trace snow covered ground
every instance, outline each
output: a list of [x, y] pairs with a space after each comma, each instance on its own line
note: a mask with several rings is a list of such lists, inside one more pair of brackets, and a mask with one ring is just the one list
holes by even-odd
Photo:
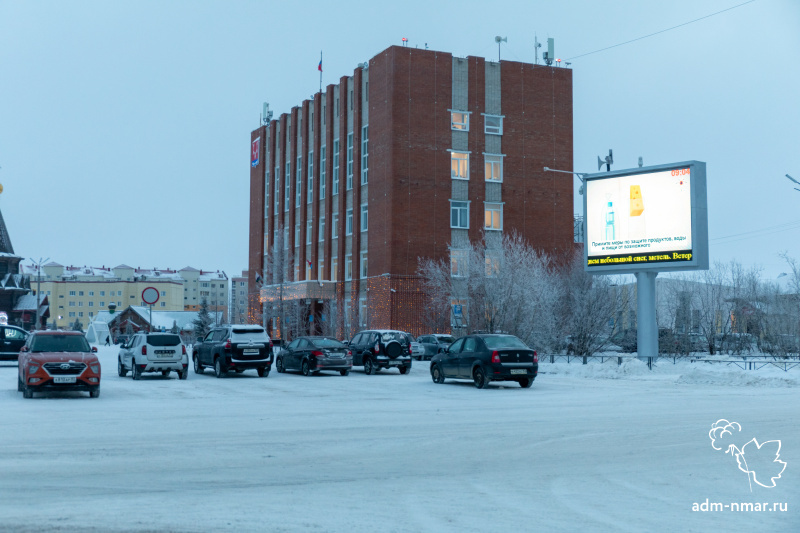
[[[411, 374], [403, 377], [394, 370], [367, 377], [360, 369], [347, 377], [331, 374], [307, 377], [273, 372], [260, 380], [253, 371], [221, 380], [191, 373], [187, 382], [148, 375], [138, 382], [116, 376], [116, 347], [99, 347], [104, 372], [101, 398], [75, 393], [24, 400], [16, 390], [16, 365], [0, 366], [0, 531], [117, 531], [344, 531], [348, 532], [489, 531], [641, 532], [646, 531], [800, 531], [800, 423], [800, 369], [747, 371], [710, 365], [659, 363], [652, 372], [639, 361], [593, 365], [541, 363], [541, 373], [531, 389], [495, 384], [484, 390], [450, 380], [439, 386], [430, 380], [427, 363], [416, 362]], [[788, 464], [773, 489], [750, 483], [733, 456], [711, 448], [710, 425], [722, 418], [740, 423], [739, 447], [750, 439], [781, 441], [780, 459]], [[692, 511], [693, 504], [780, 503], [788, 511]]]

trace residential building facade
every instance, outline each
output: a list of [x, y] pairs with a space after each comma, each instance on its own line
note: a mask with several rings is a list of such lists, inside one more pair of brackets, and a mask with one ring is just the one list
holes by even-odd
[[231, 322], [240, 324], [245, 323], [249, 323], [249, 294], [248, 290], [249, 284], [248, 278], [249, 274], [247, 270], [243, 270], [241, 277], [231, 277], [231, 293], [230, 312]]
[[[346, 337], [362, 327], [403, 329], [419, 335], [425, 327], [423, 316], [427, 302], [416, 274], [420, 257], [450, 261], [454, 274], [470, 242], [482, 241], [488, 254], [501, 243], [503, 233], [517, 232], [539, 249], [555, 254], [568, 253], [573, 249], [573, 180], [542, 169], [572, 170], [572, 70], [510, 61], [494, 62], [471, 56], [463, 58], [437, 51], [391, 46], [331, 86], [251, 133], [249, 284], [254, 288], [257, 276], [264, 278], [259, 298], [250, 298], [252, 316], [266, 309], [265, 323], [275, 326], [276, 312], [287, 299], [305, 302], [308, 324], [335, 326], [332, 333]], [[276, 245], [284, 250], [285, 265], [275, 266]]]

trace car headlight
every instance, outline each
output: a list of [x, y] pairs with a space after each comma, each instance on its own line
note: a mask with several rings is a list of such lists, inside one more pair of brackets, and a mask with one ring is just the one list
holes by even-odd
[[30, 365], [28, 371], [29, 374], [33, 374], [37, 372], [39, 368], [39, 366], [38, 366]]
[[90, 365], [90, 367], [93, 373], [98, 374], [100, 373], [100, 365], [98, 364], [92, 364], [94, 365]]

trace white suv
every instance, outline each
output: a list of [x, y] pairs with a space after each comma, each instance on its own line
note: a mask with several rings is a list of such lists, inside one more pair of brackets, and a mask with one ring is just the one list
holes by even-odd
[[133, 380], [139, 380], [143, 372], [160, 372], [163, 376], [168, 377], [171, 371], [176, 371], [182, 380], [188, 378], [188, 357], [185, 345], [178, 334], [168, 333], [137, 333], [121, 346], [118, 357], [118, 376], [123, 377], [131, 370]]

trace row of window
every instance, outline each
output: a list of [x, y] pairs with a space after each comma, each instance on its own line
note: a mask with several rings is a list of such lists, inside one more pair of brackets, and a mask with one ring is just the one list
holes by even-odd
[[[451, 272], [451, 276], [456, 277], [465, 277], [467, 274], [467, 267], [470, 250], [463, 250], [455, 249], [450, 251]], [[501, 263], [499, 254], [495, 254], [490, 250], [486, 250], [484, 254], [485, 275], [488, 277], [495, 277], [499, 274]]]
[[[450, 200], [450, 227], [454, 229], [469, 229], [469, 201], [462, 201]], [[484, 230], [503, 230], [503, 203], [484, 202]]]
[[[77, 291], [77, 295], [75, 290], [69, 291], [69, 296], [84, 296], [84, 291]], [[89, 296], [95, 296], [95, 291], [87, 291]], [[106, 291], [99, 291], [99, 296], [106, 296]], [[123, 295], [121, 289], [120, 291], [116, 291], [117, 295], [119, 296]], [[114, 291], [109, 291], [109, 296], [114, 295]], [[166, 297], [166, 292], [162, 291], [161, 295]], [[49, 296], [51, 291], [47, 291], [47, 293]]]
[[[484, 175], [485, 181], [496, 182], [503, 182], [503, 162], [504, 154], [488, 154], [484, 153]], [[451, 156], [451, 179], [469, 180], [470, 171], [469, 166], [469, 160], [470, 152], [458, 151], [450, 150]]]
[[[481, 114], [484, 118], [484, 134], [503, 135], [503, 115], [497, 115]], [[451, 130], [458, 131], [469, 131], [469, 120], [471, 112], [459, 111], [451, 110]]]
[[[345, 221], [345, 234], [348, 236], [353, 234], [354, 216], [353, 209], [347, 209]], [[368, 232], [368, 208], [367, 204], [361, 204], [360, 232]], [[332, 239], [338, 239], [338, 225], [339, 213], [332, 213], [331, 236]], [[323, 242], [326, 236], [325, 217], [320, 217], [319, 224], [319, 241]], [[306, 223], [306, 245], [312, 244], [312, 239], [313, 221], [309, 220]], [[296, 224], [294, 237], [295, 247], [301, 246], [300, 235], [300, 224]], [[283, 248], [288, 251], [289, 245], [289, 228], [284, 228]], [[276, 242], [278, 237], [278, 230], [275, 230], [274, 235], [273, 242]]]

